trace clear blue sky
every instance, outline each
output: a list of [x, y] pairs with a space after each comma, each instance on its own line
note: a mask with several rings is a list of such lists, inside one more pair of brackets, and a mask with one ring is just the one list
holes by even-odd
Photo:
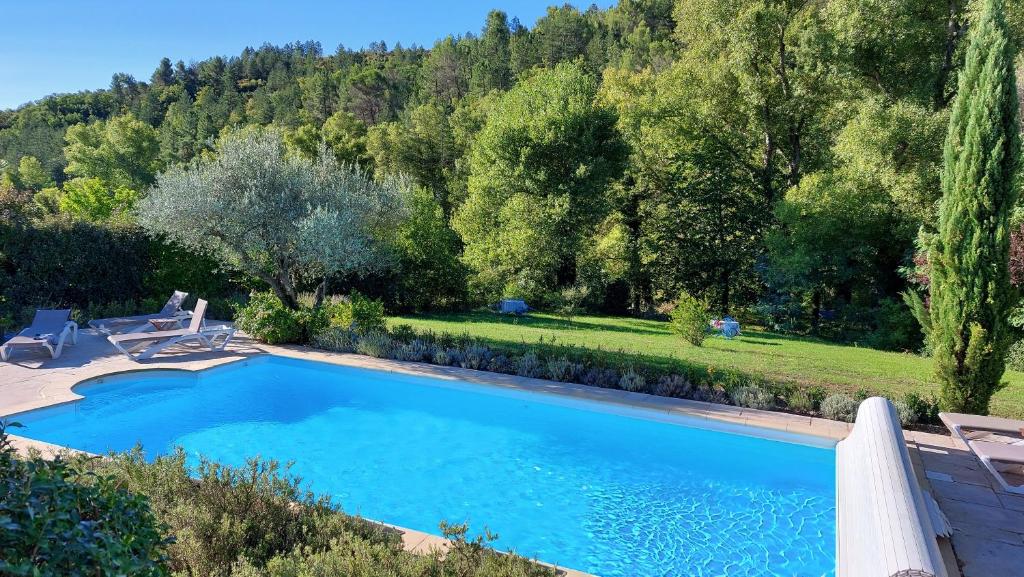
[[[358, 49], [377, 39], [392, 44], [432, 46], [433, 41], [448, 34], [480, 33], [488, 10], [498, 7], [530, 28], [550, 4], [563, 4], [554, 0], [284, 0], [188, 0], [166, 1], [144, 0], [13, 0], [0, 7], [5, 22], [0, 40], [0, 109], [11, 108], [50, 94], [108, 87], [112, 73], [126, 72], [146, 82], [162, 56], [187, 62], [217, 55], [237, 55], [244, 47], [304, 40], [319, 40], [326, 53], [332, 53], [339, 44]], [[609, 0], [569, 2], [583, 9], [593, 3], [605, 8], [616, 2]]]

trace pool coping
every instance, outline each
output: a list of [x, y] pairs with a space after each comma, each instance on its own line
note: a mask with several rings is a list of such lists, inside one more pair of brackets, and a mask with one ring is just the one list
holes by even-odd
[[[190, 357], [168, 360], [159, 357], [151, 362], [137, 363], [120, 356], [105, 358], [100, 362], [86, 364], [80, 367], [48, 369], [44, 375], [27, 378], [33, 381], [44, 379], [36, 385], [37, 395], [32, 400], [10, 403], [0, 397], [0, 419], [34, 410], [73, 403], [85, 397], [73, 391], [76, 386], [110, 377], [135, 373], [173, 370], [194, 373], [272, 355], [294, 359], [315, 361], [336, 365], [491, 386], [516, 391], [554, 395], [572, 401], [589, 401], [617, 407], [664, 413], [668, 417], [683, 417], [689, 421], [681, 424], [700, 427], [704, 419], [710, 424], [739, 426], [816, 439], [817, 446], [832, 446], [849, 434], [852, 424], [793, 414], [768, 411], [625, 391], [454, 367], [383, 359], [348, 353], [336, 353], [303, 346], [277, 346], [261, 344], [246, 353], [212, 355], [194, 352]], [[398, 530], [402, 534], [403, 547], [410, 552], [427, 553], [436, 548], [446, 549], [449, 544], [443, 537], [370, 519], [370, 521]], [[11, 441], [20, 452], [35, 450], [46, 456], [53, 456], [63, 450], [76, 450], [11, 434]], [[558, 567], [559, 574], [569, 577], [594, 577], [584, 572]], [[707, 428], [723, 430], [719, 425]], [[7, 379], [0, 378], [0, 386]]]

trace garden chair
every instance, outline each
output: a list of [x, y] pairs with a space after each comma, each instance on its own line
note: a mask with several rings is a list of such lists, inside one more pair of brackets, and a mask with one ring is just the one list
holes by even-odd
[[158, 313], [141, 315], [90, 320], [88, 325], [103, 334], [109, 335], [121, 331], [132, 333], [142, 332], [151, 327], [149, 319], [174, 318], [180, 322], [191, 317], [191, 312], [182, 310], [181, 307], [188, 296], [188, 292], [175, 291]]
[[196, 341], [214, 351], [223, 350], [235, 333], [235, 328], [228, 326], [204, 327], [205, 314], [208, 302], [199, 298], [187, 329], [166, 330], [109, 335], [107, 339], [116, 349], [135, 361], [149, 358], [168, 347], [192, 341]]
[[78, 325], [70, 319], [71, 309], [55, 310], [40, 309], [36, 311], [32, 324], [0, 347], [0, 359], [7, 362], [15, 348], [30, 348], [41, 347], [46, 349], [50, 354], [51, 358], [55, 359], [59, 357], [68, 338], [72, 339], [71, 344], [77, 344]]
[[938, 415], [942, 421], [953, 434], [961, 439], [976, 456], [1006, 492], [1024, 494], [1024, 485], [1012, 485], [1007, 481], [1006, 474], [1011, 467], [1017, 475], [1024, 474], [1024, 421], [996, 417], [943, 412]]

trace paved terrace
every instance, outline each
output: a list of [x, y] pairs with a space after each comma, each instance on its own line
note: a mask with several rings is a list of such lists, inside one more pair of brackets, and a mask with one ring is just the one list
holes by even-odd
[[[849, 431], [851, 425], [823, 419], [677, 399], [449, 367], [391, 361], [348, 354], [331, 353], [300, 347], [281, 347], [258, 344], [239, 334], [225, 351], [217, 353], [180, 347], [136, 363], [119, 354], [99, 335], [90, 330], [82, 330], [77, 345], [66, 347], [60, 359], [50, 359], [41, 351], [16, 351], [10, 363], [0, 363], [0, 416], [81, 399], [71, 388], [81, 381], [111, 374], [150, 369], [199, 370], [267, 353], [361, 367], [467, 381], [665, 411], [700, 419], [709, 419], [841, 440]], [[943, 547], [951, 577], [1005, 577], [1024, 574], [1024, 496], [1005, 493], [960, 441], [949, 436], [919, 432], [904, 432], [921, 486], [932, 492], [953, 527], [952, 547]], [[438, 537], [398, 527], [409, 550], [424, 552], [436, 547], [444, 548], [444, 541]], [[15, 439], [22, 448], [33, 447], [49, 452], [60, 449], [26, 439]], [[566, 571], [567, 575], [582, 576], [580, 572]]]

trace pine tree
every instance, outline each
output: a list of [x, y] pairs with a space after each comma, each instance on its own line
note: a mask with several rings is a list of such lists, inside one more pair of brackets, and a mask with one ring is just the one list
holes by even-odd
[[1005, 367], [1004, 356], [1009, 343], [1007, 315], [1016, 295], [1010, 284], [1008, 264], [1010, 214], [1018, 196], [1016, 173], [1019, 161], [1018, 106], [1012, 50], [1008, 38], [1002, 0], [985, 0], [978, 20], [974, 23], [944, 148], [943, 190], [937, 235], [930, 251], [931, 277], [931, 337], [944, 410], [986, 414], [991, 396], [999, 389]]

